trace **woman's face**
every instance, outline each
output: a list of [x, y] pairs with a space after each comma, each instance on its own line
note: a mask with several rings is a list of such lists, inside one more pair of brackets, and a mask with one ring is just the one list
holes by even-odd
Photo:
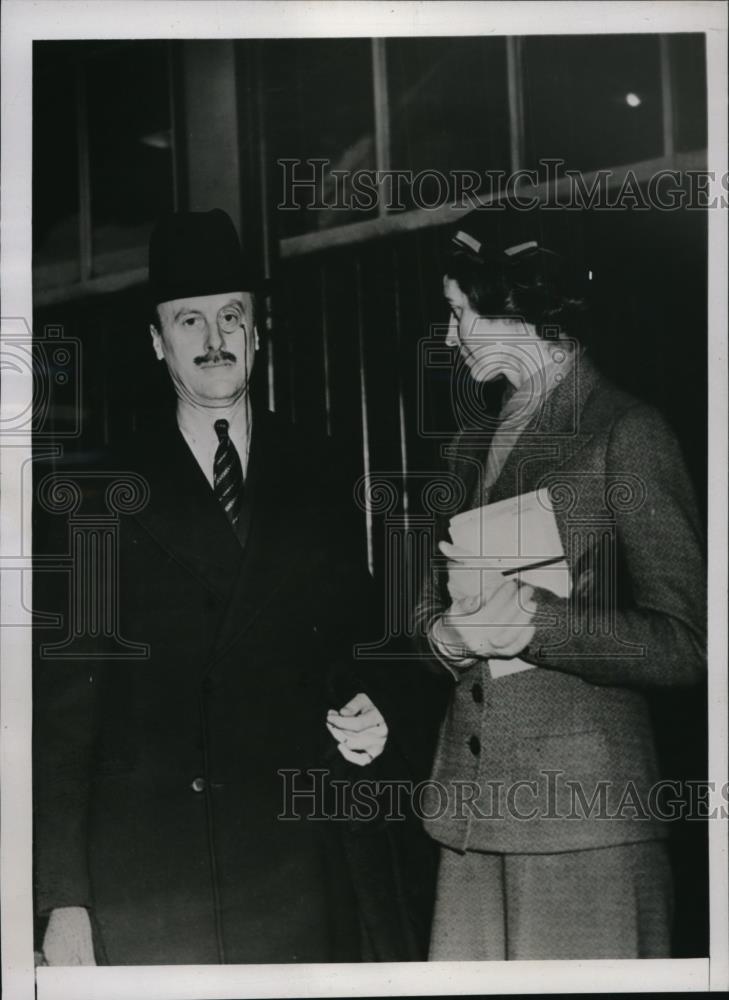
[[534, 327], [515, 317], [484, 317], [475, 312], [456, 280], [445, 275], [443, 281], [444, 296], [450, 307], [451, 315], [446, 341], [447, 346], [458, 347], [472, 377], [478, 381], [490, 381], [502, 374], [518, 387], [524, 376], [526, 367], [530, 368], [529, 359], [539, 338]]

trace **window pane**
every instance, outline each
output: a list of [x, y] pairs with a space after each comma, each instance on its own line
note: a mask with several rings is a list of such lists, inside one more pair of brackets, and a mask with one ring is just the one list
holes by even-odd
[[[346, 182], [341, 198], [329, 174], [334, 171], [374, 170], [374, 120], [371, 67], [371, 44], [368, 39], [341, 39], [283, 40], [268, 41], [265, 52], [267, 123], [270, 152], [275, 163], [274, 178], [276, 204], [281, 203], [286, 195], [296, 207], [277, 211], [280, 238], [372, 217], [376, 211], [351, 207], [350, 188]], [[324, 183], [293, 191], [279, 162], [283, 158], [299, 160], [323, 159], [329, 161], [323, 170]], [[309, 180], [315, 176], [313, 167], [302, 164], [288, 169], [288, 178]], [[315, 192], [324, 208], [308, 207], [315, 202]], [[346, 207], [336, 208], [337, 200]]]
[[[85, 60], [93, 233], [94, 270], [97, 274], [144, 265], [146, 259], [146, 246], [151, 227], [159, 215], [172, 208], [172, 162], [167, 50], [166, 42], [132, 42], [95, 44], [93, 54]], [[123, 252], [112, 264], [104, 255], [112, 253]]]
[[78, 279], [79, 236], [78, 168], [76, 126], [75, 67], [72, 56], [73, 48], [63, 42], [35, 42], [33, 52], [34, 61], [33, 78], [33, 263], [35, 269], [66, 260], [73, 268], [63, 276], [65, 281]]
[[427, 207], [452, 200], [458, 188], [452, 172], [507, 169], [509, 154], [507, 83], [504, 38], [391, 38], [387, 43], [388, 80], [391, 121], [391, 168], [410, 170], [415, 175], [422, 171], [437, 171], [445, 180], [435, 177], [402, 187], [407, 208], [417, 207], [418, 200]]
[[539, 158], [562, 158], [568, 168], [586, 170], [628, 163], [663, 155], [662, 115], [658, 37], [654, 35], [597, 35], [564, 37], [531, 37], [524, 40], [526, 167], [537, 170]]
[[695, 150], [705, 148], [707, 144], [707, 113], [705, 39], [701, 34], [671, 35], [669, 41], [675, 123], [675, 140], [676, 148], [681, 151]]

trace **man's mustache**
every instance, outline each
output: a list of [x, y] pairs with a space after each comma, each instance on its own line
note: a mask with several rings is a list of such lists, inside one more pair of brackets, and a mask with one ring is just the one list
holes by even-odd
[[213, 352], [209, 352], [205, 355], [194, 358], [195, 365], [212, 364], [223, 362], [228, 362], [235, 363], [237, 359], [233, 353], [221, 349]]

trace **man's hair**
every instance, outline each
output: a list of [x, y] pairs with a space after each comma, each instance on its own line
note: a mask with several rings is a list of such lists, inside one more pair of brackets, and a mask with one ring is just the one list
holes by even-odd
[[586, 306], [584, 300], [566, 293], [560, 257], [538, 248], [511, 258], [504, 254], [501, 259], [485, 259], [464, 249], [451, 249], [446, 261], [445, 276], [456, 281], [474, 311], [482, 317], [513, 317], [534, 326], [538, 335], [544, 337], [549, 330], [556, 328], [567, 335], [582, 339], [586, 318]]

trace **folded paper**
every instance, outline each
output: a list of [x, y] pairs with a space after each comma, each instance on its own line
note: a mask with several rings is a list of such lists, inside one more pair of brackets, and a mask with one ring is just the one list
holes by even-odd
[[[448, 589], [452, 600], [478, 597], [482, 603], [503, 583], [504, 575], [512, 576], [521, 583], [545, 589], [562, 598], [568, 597], [571, 591], [571, 579], [548, 490], [538, 490], [461, 513], [451, 519], [449, 527], [452, 544], [441, 543], [441, 551], [449, 558]], [[493, 678], [501, 677], [533, 667], [518, 658], [488, 661]]]

